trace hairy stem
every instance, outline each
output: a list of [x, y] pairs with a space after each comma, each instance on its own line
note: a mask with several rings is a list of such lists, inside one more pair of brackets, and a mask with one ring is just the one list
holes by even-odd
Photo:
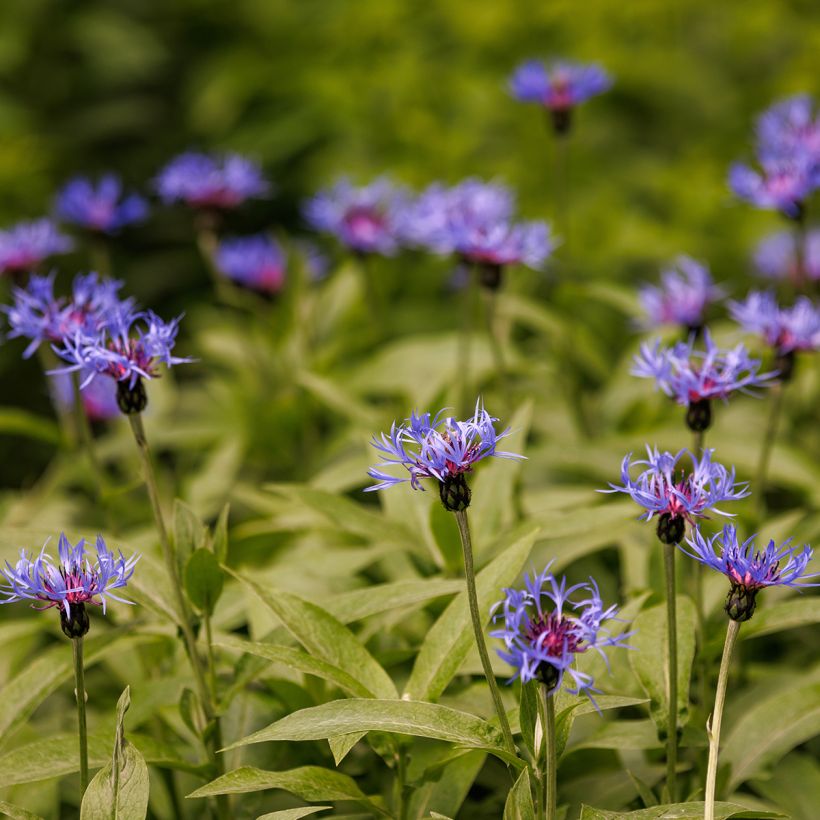
[[670, 800], [674, 803], [676, 799], [677, 739], [677, 713], [678, 703], [677, 686], [678, 680], [677, 657], [676, 589], [675, 572], [675, 552], [676, 548], [674, 544], [664, 544], [664, 560], [667, 612], [667, 680], [668, 714], [667, 729], [668, 733], [666, 745], [667, 753], [667, 786], [670, 796]]
[[454, 512], [460, 535], [464, 559], [466, 584], [470, 611], [475, 638], [485, 677], [489, 686], [496, 710], [507, 750], [513, 755], [517, 754], [509, 722], [492, 668], [483, 632], [483, 623], [479, 609], [477, 596], [470, 530], [466, 510]]
[[77, 705], [80, 764], [80, 798], [81, 802], [88, 784], [87, 726], [86, 717], [86, 696], [84, 680], [83, 637], [72, 638], [75, 678], [75, 694]]
[[730, 619], [728, 625], [718, 679], [714, 708], [711, 719], [707, 726], [707, 731], [709, 739], [709, 753], [705, 797], [705, 820], [714, 820], [715, 814], [715, 798], [721, 726], [729, 673], [729, 667], [734, 646], [740, 627], [740, 622]]

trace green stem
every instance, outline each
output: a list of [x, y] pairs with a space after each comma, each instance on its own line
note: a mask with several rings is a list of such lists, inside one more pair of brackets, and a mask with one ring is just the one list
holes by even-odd
[[396, 773], [394, 784], [394, 813], [397, 820], [405, 820], [406, 814], [405, 791], [406, 771], [404, 751], [399, 747], [395, 755]]
[[84, 680], [83, 645], [83, 636], [72, 639], [75, 676], [75, 695], [77, 703], [80, 764], [80, 786], [81, 792], [80, 796], [81, 802], [88, 784], [87, 726], [86, 717], [86, 696]]
[[765, 490], [770, 458], [777, 432], [783, 402], [784, 384], [779, 381], [774, 384], [770, 390], [771, 395], [769, 416], [758, 463], [756, 485], [757, 516], [758, 520], [762, 519], [766, 511]]
[[490, 290], [483, 288], [484, 309], [488, 337], [497, 375], [505, 397], [509, 399], [509, 390], [508, 375], [501, 340], [499, 336], [497, 317], [498, 294], [496, 290]]
[[90, 256], [93, 269], [102, 277], [110, 277], [112, 272], [111, 255], [106, 239], [102, 237], [93, 237], [90, 242]]
[[[541, 729], [541, 744], [536, 750], [534, 763], [535, 771], [539, 773], [537, 795], [537, 818], [546, 818], [548, 795], [547, 772], [547, 754], [546, 749], [547, 723], [545, 703], [548, 698], [548, 693], [543, 685], [533, 684], [537, 686], [536, 705], [539, 725]], [[541, 763], [543, 753], [543, 769]]]
[[79, 373], [75, 371], [71, 375], [74, 418], [77, 432], [77, 438], [81, 443], [84, 450], [95, 479], [97, 498], [101, 499], [105, 484], [105, 474], [102, 466], [97, 456], [91, 429], [82, 398], [79, 380]]
[[564, 276], [568, 274], [571, 265], [570, 244], [570, 140], [569, 134], [558, 134], [555, 139], [555, 179], [556, 201], [556, 223], [560, 232], [559, 238], [561, 242], [560, 251], [560, 257], [563, 262]]
[[705, 431], [694, 432], [693, 441], [693, 458], [696, 459], [703, 453], [704, 445]]
[[675, 572], [675, 552], [676, 548], [674, 544], [664, 544], [664, 559], [667, 609], [667, 633], [668, 637], [667, 658], [668, 731], [667, 742], [667, 786], [671, 802], [676, 802], [677, 738], [677, 684], [678, 680], [677, 657], [676, 591]]
[[475, 272], [470, 265], [464, 262], [460, 262], [467, 274], [467, 281], [463, 291], [463, 307], [457, 366], [460, 385], [460, 405], [465, 412], [469, 412], [474, 402], [474, 397], [471, 397], [471, 361], [473, 326], [475, 311], [474, 306], [477, 287]]
[[218, 704], [217, 685], [217, 681], [215, 663], [213, 650], [212, 629], [210, 614], [206, 608], [203, 612], [203, 620], [206, 639], [207, 651], [208, 680], [210, 692], [211, 700], [215, 705]]
[[470, 530], [466, 510], [454, 512], [458, 527], [462, 546], [465, 569], [465, 575], [471, 618], [477, 647], [486, 679], [489, 686], [503, 735], [506, 748], [513, 755], [517, 754], [509, 722], [491, 664], [483, 633], [483, 622], [480, 614], [477, 596]]
[[716, 693], [715, 704], [711, 719], [707, 726], [707, 731], [709, 739], [709, 752], [705, 798], [705, 820], [714, 820], [715, 814], [715, 798], [721, 726], [729, 673], [729, 667], [734, 646], [740, 627], [740, 621], [730, 620], [728, 625], [719, 674]]
[[547, 692], [546, 687], [542, 687], [542, 696], [545, 702], [546, 721], [545, 734], [545, 769], [544, 773], [545, 803], [545, 814], [546, 820], [555, 820], [557, 813], [557, 769], [555, 712], [554, 697]]

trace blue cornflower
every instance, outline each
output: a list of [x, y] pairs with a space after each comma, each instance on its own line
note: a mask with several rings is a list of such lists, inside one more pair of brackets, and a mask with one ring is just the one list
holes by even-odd
[[56, 225], [49, 219], [43, 218], [37, 220], [19, 223], [9, 229], [0, 232], [0, 275], [9, 273], [14, 274], [29, 271], [37, 267], [50, 256], [65, 253], [72, 249], [73, 244], [70, 238], [60, 233]]
[[760, 157], [760, 172], [747, 165], [738, 162], [731, 166], [729, 174], [729, 185], [735, 195], [759, 208], [778, 210], [791, 219], [798, 219], [802, 217], [805, 201], [820, 184], [820, 168], [815, 161], [803, 155], [790, 157]]
[[400, 237], [397, 229], [401, 212], [408, 200], [407, 193], [383, 176], [364, 186], [354, 186], [348, 178], [342, 178], [331, 187], [320, 192], [305, 204], [304, 213], [307, 222], [318, 231], [334, 235], [343, 245], [355, 252], [365, 254], [373, 253], [388, 256], [394, 255], [400, 247]]
[[[748, 484], [735, 481], [735, 469], [728, 470], [721, 464], [712, 460], [714, 449], [704, 449], [699, 460], [684, 449], [675, 454], [647, 446], [647, 460], [632, 460], [632, 453], [625, 455], [621, 467], [621, 485], [610, 483], [610, 490], [600, 490], [605, 493], [616, 492], [626, 493], [646, 511], [639, 518], [650, 521], [655, 515], [659, 516], [657, 531], [659, 539], [665, 543], [678, 543], [683, 536], [686, 522], [694, 526], [695, 519], [707, 517], [708, 512], [728, 516], [732, 514], [719, 510], [716, 505], [728, 500], [738, 500], [749, 496]], [[647, 465], [645, 469], [633, 480], [629, 474], [633, 465]], [[688, 471], [677, 465], [684, 456], [692, 461], [692, 468]]]
[[761, 335], [765, 340], [779, 355], [802, 351], [812, 351], [820, 349], [820, 311], [807, 296], [798, 298], [792, 307], [783, 308], [779, 306], [773, 293], [752, 291], [743, 302], [731, 301], [729, 307], [731, 317], [747, 331]]
[[820, 161], [820, 114], [814, 112], [814, 102], [810, 95], [798, 94], [781, 101], [771, 107], [758, 118], [756, 129], [758, 151], [768, 156], [789, 158], [803, 156], [816, 163]]
[[130, 309], [134, 303], [132, 299], [122, 300], [118, 295], [123, 283], [116, 280], [100, 279], [96, 273], [78, 274], [74, 280], [70, 297], [57, 297], [54, 293], [54, 272], [47, 276], [32, 274], [26, 286], [13, 288], [13, 304], [9, 306], [0, 306], [0, 310], [6, 313], [10, 327], [9, 338], [23, 337], [29, 339], [30, 343], [23, 353], [24, 358], [29, 358], [44, 341], [54, 344], [63, 344], [66, 340], [80, 336], [84, 337], [96, 335], [116, 312]]
[[190, 358], [172, 356], [181, 316], [166, 323], [151, 311], [124, 310], [110, 314], [108, 323], [94, 336], [77, 335], [73, 338], [66, 338], [62, 347], [55, 347], [55, 352], [71, 364], [52, 373], [82, 371], [89, 373], [80, 386], [85, 387], [98, 375], [102, 374], [115, 380], [117, 384], [117, 399], [121, 412], [128, 414], [141, 412], [147, 404], [147, 396], [142, 380], [158, 377], [157, 367], [161, 362], [168, 366], [191, 362]]
[[101, 535], [96, 538], [96, 555], [93, 560], [81, 538], [73, 547], [62, 532], [58, 544], [58, 560], [56, 564], [46, 552], [47, 542], [38, 555], [31, 557], [23, 549], [15, 566], [7, 562], [5, 569], [0, 568], [0, 595], [5, 596], [0, 603], [9, 603], [26, 599], [41, 603], [38, 609], [59, 607], [62, 629], [67, 636], [73, 638], [82, 637], [88, 630], [89, 622], [85, 604], [100, 605], [105, 613], [107, 597], [126, 603], [132, 603], [112, 594], [112, 590], [125, 587], [133, 574], [138, 554], [126, 560], [121, 551], [117, 557], [108, 549]]
[[[496, 432], [494, 424], [499, 419], [489, 416], [479, 399], [472, 418], [462, 421], [444, 415], [443, 409], [432, 418], [430, 413], [413, 414], [401, 424], [393, 423], [389, 435], [374, 436], [371, 444], [387, 457], [367, 474], [378, 482], [364, 491], [382, 490], [409, 480], [413, 489], [422, 490], [421, 479], [432, 478], [439, 482], [440, 497], [446, 508], [452, 511], [465, 510], [470, 501], [470, 492], [465, 475], [473, 471], [473, 465], [487, 457], [523, 459], [522, 455], [496, 450], [497, 442], [511, 432], [509, 428], [500, 433]], [[402, 464], [407, 470], [410, 477], [396, 477], [377, 468]]]
[[[605, 609], [594, 579], [567, 588], [566, 579], [557, 580], [550, 572], [549, 564], [542, 573], [524, 576], [525, 590], [505, 588], [505, 599], [495, 606], [503, 609], [494, 618], [503, 617], [504, 627], [489, 634], [504, 641], [505, 648], [496, 650], [499, 656], [516, 670], [510, 681], [520, 678], [523, 684], [538, 679], [551, 694], [561, 687], [567, 672], [572, 679], [572, 686], [565, 690], [573, 694], [597, 692], [592, 676], [575, 668], [573, 664], [576, 655], [594, 648], [606, 661], [605, 647], [629, 647], [624, 643], [632, 632], [613, 636], [602, 625], [604, 621], [615, 618], [619, 609], [614, 605]], [[574, 593], [585, 593], [588, 597], [572, 600]]]
[[116, 175], [106, 174], [95, 184], [93, 180], [81, 177], [73, 178], [58, 194], [56, 200], [56, 214], [63, 221], [93, 232], [112, 234], [130, 224], [142, 221], [148, 216], [148, 204], [144, 198], [136, 194], [124, 195], [121, 180]]
[[612, 80], [609, 74], [601, 67], [595, 64], [584, 64], [561, 60], [556, 61], [548, 65], [539, 60], [530, 60], [519, 65], [511, 77], [509, 86], [511, 94], [521, 101], [539, 103], [551, 112], [556, 132], [563, 133], [569, 129], [571, 112], [576, 106], [590, 98], [606, 91], [612, 86]]
[[216, 251], [216, 264], [220, 271], [236, 282], [251, 289], [270, 294], [280, 290], [285, 280], [285, 256], [279, 244], [266, 234], [259, 234], [254, 236], [230, 238], [220, 241]]
[[638, 377], [655, 379], [657, 387], [680, 404], [688, 407], [687, 422], [692, 430], [700, 432], [708, 428], [711, 422], [710, 400], [718, 398], [725, 400], [736, 391], [750, 393], [750, 388], [771, 385], [776, 372], [760, 373], [760, 361], [749, 356], [743, 343], [724, 351], [716, 347], [707, 329], [704, 334], [704, 350], [695, 350], [693, 337], [687, 342], [680, 342], [671, 347], [664, 347], [658, 339], [652, 344], [643, 342], [630, 372]]
[[786, 230], [775, 233], [763, 239], [758, 245], [754, 255], [754, 263], [759, 272], [765, 277], [782, 280], [789, 280], [799, 284], [804, 278], [814, 282], [820, 280], [820, 230], [813, 229], [804, 233], [801, 264], [799, 270], [796, 252], [796, 240], [793, 232]]
[[193, 208], [211, 210], [223, 210], [234, 209], [249, 199], [264, 197], [269, 193], [270, 187], [258, 165], [245, 157], [232, 153], [221, 155], [187, 152], [172, 159], [160, 172], [155, 181], [156, 189], [164, 203], [181, 202]]
[[[772, 539], [765, 549], [758, 551], [754, 546], [755, 534], [741, 544], [734, 525], [726, 524], [722, 531], [706, 539], [697, 528], [686, 542], [690, 549], [678, 545], [686, 555], [726, 575], [731, 582], [731, 589], [726, 601], [725, 609], [731, 619], [744, 622], [753, 616], [755, 608], [755, 598], [758, 591], [766, 587], [777, 586], [798, 588], [819, 585], [815, 583], [807, 583], [805, 579], [817, 577], [820, 573], [805, 573], [814, 551], [806, 544], [800, 552], [787, 540], [779, 548]], [[717, 546], [721, 549], [718, 555]]]
[[661, 285], [657, 287], [649, 285], [643, 287], [640, 292], [640, 297], [646, 317], [645, 327], [653, 327], [666, 324], [677, 324], [693, 331], [699, 330], [704, 324], [706, 311], [709, 305], [723, 297], [725, 293], [714, 284], [707, 266], [685, 255], [680, 255], [672, 266], [661, 273]]

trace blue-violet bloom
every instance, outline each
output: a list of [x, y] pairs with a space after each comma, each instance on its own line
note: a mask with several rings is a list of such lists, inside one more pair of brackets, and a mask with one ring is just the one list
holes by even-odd
[[744, 622], [753, 616], [757, 591], [772, 586], [799, 588], [819, 585], [815, 583], [808, 583], [807, 579], [817, 577], [820, 573], [806, 573], [813, 552], [809, 545], [804, 545], [800, 551], [787, 540], [779, 548], [772, 539], [765, 549], [759, 550], [755, 547], [755, 534], [741, 543], [734, 525], [726, 524], [721, 532], [709, 537], [704, 537], [697, 528], [686, 542], [689, 548], [679, 545], [680, 549], [691, 558], [726, 575], [730, 579], [731, 587], [724, 608], [731, 619]]
[[775, 233], [763, 239], [756, 248], [753, 261], [760, 274], [770, 279], [787, 280], [799, 284], [806, 279], [813, 281], [820, 281], [820, 230], [812, 229], [805, 233], [801, 251], [801, 258], [799, 266], [796, 251], [796, 240], [793, 232], [786, 230]]
[[771, 107], [758, 118], [756, 129], [758, 152], [766, 156], [790, 158], [795, 157], [805, 157], [816, 163], [820, 161], [820, 114], [814, 112], [814, 102], [810, 95], [798, 94], [781, 101]]
[[791, 219], [799, 219], [803, 217], [805, 201], [820, 184], [820, 166], [803, 156], [791, 158], [762, 158], [759, 171], [741, 163], [736, 163], [730, 168], [729, 185], [736, 196], [759, 208], [778, 210]]
[[50, 256], [66, 253], [72, 249], [73, 244], [70, 238], [60, 232], [55, 223], [45, 217], [37, 220], [19, 223], [9, 229], [0, 232], [0, 274], [17, 274], [31, 270], [37, 267]]
[[612, 634], [601, 624], [616, 617], [619, 609], [614, 605], [605, 609], [595, 580], [568, 587], [565, 577], [558, 581], [550, 572], [549, 564], [542, 573], [524, 576], [524, 590], [505, 588], [505, 599], [498, 604], [503, 610], [494, 617], [503, 617], [504, 628], [491, 632], [490, 636], [504, 640], [504, 649], [497, 649], [498, 655], [515, 669], [512, 680], [519, 679], [524, 683], [537, 679], [551, 695], [563, 685], [565, 674], [569, 674], [573, 682], [565, 690], [572, 694], [597, 692], [592, 676], [574, 667], [575, 657], [591, 649], [597, 650], [606, 661], [605, 647], [628, 647], [625, 643], [632, 633]]
[[162, 200], [167, 204], [181, 202], [196, 209], [213, 210], [227, 210], [236, 208], [249, 199], [265, 197], [271, 189], [257, 164], [238, 154], [211, 155], [202, 153], [188, 152], [175, 157], [163, 168], [155, 180], [155, 186]]
[[112, 174], [105, 174], [96, 183], [89, 178], [77, 177], [68, 182], [58, 194], [56, 200], [56, 213], [61, 220], [89, 231], [108, 234], [114, 234], [127, 225], [143, 221], [148, 216], [148, 205], [146, 200], [137, 194], [124, 194], [120, 178]]
[[780, 308], [773, 293], [752, 291], [743, 302], [733, 301], [729, 303], [731, 317], [747, 331], [761, 335], [770, 346], [779, 354], [785, 354], [797, 351], [814, 351], [820, 348], [820, 311], [808, 297], [799, 297], [792, 307]]
[[[93, 422], [101, 422], [108, 421], [120, 415], [120, 411], [117, 399], [117, 383], [109, 379], [92, 379], [81, 392], [82, 404], [87, 418]], [[74, 388], [71, 377], [65, 373], [51, 375], [50, 386], [53, 399], [68, 411], [72, 409], [74, 401]], [[84, 382], [91, 374], [81, 370], [79, 376], [80, 382]]]
[[96, 541], [96, 555], [92, 556], [82, 538], [73, 547], [62, 532], [58, 544], [58, 562], [54, 561], [46, 552], [47, 543], [37, 555], [31, 556], [23, 549], [15, 566], [7, 562], [5, 568], [0, 568], [0, 603], [9, 603], [26, 599], [35, 601], [34, 608], [41, 609], [59, 607], [63, 632], [70, 638], [79, 638], [86, 634], [89, 626], [86, 604], [100, 605], [105, 613], [107, 597], [126, 603], [132, 603], [113, 594], [112, 590], [125, 587], [133, 574], [139, 555], [126, 559], [120, 551], [118, 556], [108, 549], [102, 537], [98, 535]]
[[263, 293], [272, 294], [278, 292], [284, 284], [286, 263], [285, 256], [279, 244], [266, 234], [260, 234], [252, 236], [228, 238], [221, 241], [216, 249], [216, 265], [220, 271], [234, 281], [246, 287]]

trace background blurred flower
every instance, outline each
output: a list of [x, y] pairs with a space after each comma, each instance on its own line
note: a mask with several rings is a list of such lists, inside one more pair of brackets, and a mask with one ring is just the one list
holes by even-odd
[[798, 94], [774, 104], [757, 119], [756, 132], [759, 152], [768, 156], [789, 158], [801, 156], [816, 164], [820, 161], [820, 115], [814, 114], [814, 102], [811, 96], [806, 94]]
[[802, 269], [798, 271], [796, 252], [796, 238], [792, 231], [785, 230], [770, 235], [759, 242], [754, 255], [754, 264], [762, 275], [770, 278], [788, 280], [798, 282], [804, 277], [814, 281], [820, 280], [820, 230], [813, 229], [806, 232], [803, 238]]
[[743, 302], [731, 301], [729, 307], [731, 317], [747, 331], [761, 335], [770, 346], [779, 354], [820, 349], [820, 311], [808, 297], [799, 297], [792, 307], [780, 308], [775, 297], [771, 292], [752, 291]]
[[[81, 398], [86, 415], [90, 421], [95, 422], [107, 421], [120, 416], [120, 412], [117, 401], [117, 394], [116, 383], [109, 379], [92, 379], [81, 392]], [[50, 376], [49, 385], [55, 400], [68, 411], [72, 410], [74, 399], [72, 378], [66, 373], [61, 373]], [[79, 377], [81, 383], [87, 380], [91, 373], [79, 370]]]
[[73, 244], [70, 238], [60, 233], [56, 225], [46, 217], [38, 220], [19, 223], [9, 229], [0, 232], [0, 274], [25, 272], [34, 269], [51, 256], [68, 252], [72, 249]]
[[761, 209], [772, 209], [780, 211], [787, 217], [795, 219], [802, 217], [805, 201], [820, 184], [820, 174], [813, 161], [802, 156], [795, 158], [761, 159], [761, 171], [755, 170], [749, 166], [741, 163], [736, 163], [730, 168], [729, 185], [736, 196]]
[[251, 289], [271, 294], [279, 291], [284, 283], [286, 262], [284, 254], [279, 244], [266, 234], [259, 234], [255, 236], [227, 238], [219, 243], [216, 253], [216, 264], [221, 272], [236, 282]]
[[113, 174], [106, 174], [96, 184], [88, 178], [78, 177], [68, 182], [58, 194], [56, 200], [56, 213], [61, 220], [87, 230], [109, 234], [115, 233], [127, 225], [144, 220], [148, 214], [148, 204], [144, 198], [136, 194], [124, 195], [120, 178]]

